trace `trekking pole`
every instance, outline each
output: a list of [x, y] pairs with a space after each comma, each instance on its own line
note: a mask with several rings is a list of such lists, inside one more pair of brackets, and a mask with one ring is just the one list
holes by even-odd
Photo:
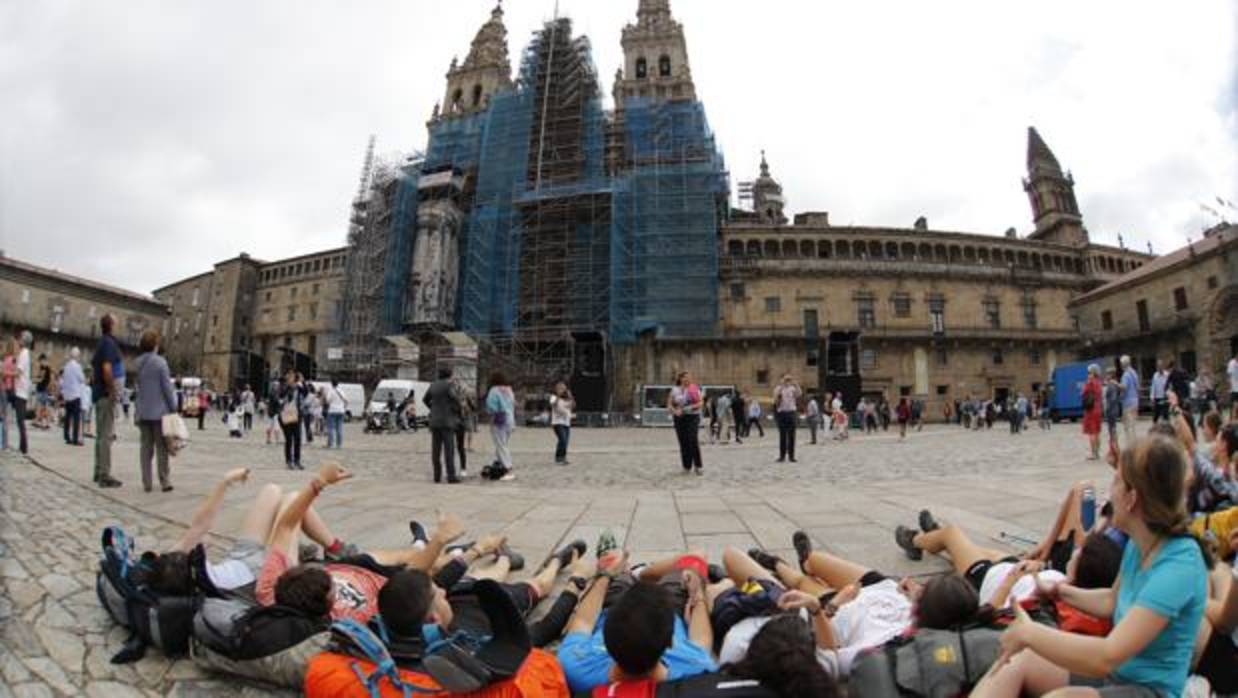
[[1027, 538], [1023, 536], [1003, 531], [999, 533], [1000, 540], [1010, 541], [1023, 544], [1030, 546], [1034, 546], [1038, 545], [1038, 541]]

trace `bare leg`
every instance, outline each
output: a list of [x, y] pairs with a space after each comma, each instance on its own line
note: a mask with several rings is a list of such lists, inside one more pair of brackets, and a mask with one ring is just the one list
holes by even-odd
[[[682, 556], [674, 556], [676, 557], [667, 558], [650, 563], [639, 570], [639, 575], [640, 579], [655, 581], [675, 570], [675, 566]], [[692, 550], [685, 554], [692, 555], [696, 555], [705, 558], [704, 552], [699, 550]]]
[[773, 574], [768, 570], [760, 566], [745, 553], [734, 547], [729, 547], [724, 550], [723, 559], [724, 567], [729, 578], [737, 585], [743, 585], [751, 579], [765, 579], [777, 581]]
[[470, 576], [476, 579], [487, 579], [499, 582], [505, 582], [510, 571], [510, 559], [505, 556], [499, 556], [495, 561], [477, 570], [470, 570]]
[[[297, 536], [292, 535], [288, 537], [287, 548], [283, 551], [288, 559], [290, 567], [299, 564], [299, 553]], [[287, 510], [297, 496], [297, 492], [291, 492], [283, 495], [279, 508], [277, 519]], [[275, 531], [271, 530], [265, 542], [269, 546], [272, 544]]]
[[[1025, 650], [1014, 657], [1009, 664], [987, 674], [971, 693], [972, 698], [1017, 698], [1021, 695], [1042, 696], [1052, 691], [1059, 695], [1058, 689], [1066, 689], [1069, 682], [1069, 672], [1049, 662], [1030, 650]], [[1070, 688], [1071, 696], [1089, 696], [1096, 698], [1099, 694], [1093, 689]], [[1092, 691], [1086, 694], [1074, 694], [1079, 690]]]
[[818, 578], [831, 588], [841, 589], [849, 584], [856, 583], [870, 570], [858, 564], [818, 550], [812, 552], [804, 565], [805, 571], [810, 575]]
[[715, 584], [709, 585], [706, 589], [706, 596], [711, 608], [718, 597], [725, 591], [735, 588], [735, 584], [730, 578], [724, 578]]
[[[971, 541], [961, 529], [954, 525], [949, 525], [930, 532], [917, 534], [913, 542], [916, 546], [929, 553], [938, 554], [945, 552], [949, 555], [956, 571], [963, 575], [974, 563], [984, 560], [995, 561], [1007, 556], [1003, 552], [978, 546]], [[833, 583], [827, 577], [827, 582]]]
[[552, 558], [548, 564], [536, 575], [526, 581], [536, 589], [539, 598], [545, 598], [551, 591], [560, 569], [560, 561], [556, 558]]
[[369, 550], [367, 552], [375, 561], [384, 566], [397, 566], [402, 565], [419, 570], [430, 570], [435, 564], [439, 556], [437, 551], [428, 547], [422, 548], [415, 548]]
[[1077, 545], [1081, 545], [1083, 540], [1087, 533], [1082, 526], [1080, 503], [1082, 498], [1082, 492], [1084, 488], [1092, 485], [1091, 481], [1081, 481], [1076, 483], [1066, 495], [1060, 507], [1054, 523], [1048, 534], [1028, 556], [1035, 559], [1045, 560], [1053, 543], [1065, 540], [1073, 529], [1075, 532], [1075, 540]]
[[302, 532], [308, 537], [320, 545], [325, 549], [332, 545], [338, 539], [331, 531], [319, 513], [311, 506], [307, 511], [302, 521]]
[[268, 540], [281, 504], [282, 492], [279, 486], [274, 484], [265, 484], [258, 492], [243, 521], [239, 537], [264, 543]]

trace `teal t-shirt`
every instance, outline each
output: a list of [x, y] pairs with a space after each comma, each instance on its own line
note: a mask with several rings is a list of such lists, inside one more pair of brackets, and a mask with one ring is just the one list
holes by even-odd
[[1197, 543], [1188, 536], [1167, 539], [1146, 569], [1140, 569], [1140, 551], [1132, 538], [1125, 547], [1119, 573], [1120, 583], [1114, 617], [1115, 627], [1133, 607], [1143, 607], [1168, 620], [1166, 628], [1138, 654], [1120, 666], [1113, 674], [1118, 680], [1157, 688], [1173, 698], [1180, 696], [1188, 676], [1193, 647], [1207, 599], [1207, 572]]
[[[580, 633], [570, 633], [565, 636], [558, 650], [557, 655], [571, 689], [576, 692], [588, 691], [597, 686], [606, 684], [614, 661], [609, 656], [604, 639], [604, 628], [607, 615], [605, 611], [599, 617], [592, 634]], [[667, 680], [670, 681], [719, 670], [708, 650], [691, 641], [682, 618], [675, 616], [672, 646], [662, 655], [661, 662], [667, 669]]]

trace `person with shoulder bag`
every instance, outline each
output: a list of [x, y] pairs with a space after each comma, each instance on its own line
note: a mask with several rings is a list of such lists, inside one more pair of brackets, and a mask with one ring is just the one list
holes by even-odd
[[297, 374], [289, 370], [279, 388], [279, 410], [278, 417], [285, 442], [284, 446], [286, 466], [288, 470], [302, 470], [301, 459], [301, 423], [300, 404], [303, 394], [303, 389], [298, 380]]
[[155, 330], [148, 330], [141, 336], [139, 347], [142, 353], [134, 363], [136, 374], [137, 401], [135, 413], [140, 433], [140, 467], [144, 491], [152, 492], [152, 458], [157, 458], [158, 476], [163, 493], [174, 490], [170, 482], [169, 449], [165, 437], [164, 420], [170, 418], [179, 419], [168, 365], [165, 359], [157, 353], [160, 338]]

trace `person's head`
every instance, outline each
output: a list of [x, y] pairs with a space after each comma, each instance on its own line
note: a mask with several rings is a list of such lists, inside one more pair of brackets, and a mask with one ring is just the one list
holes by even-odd
[[47, 357], [45, 353], [40, 353], [37, 358], [37, 360], [40, 364], [45, 363], [46, 363], [47, 359]]
[[427, 623], [436, 623], [445, 627], [450, 625], [453, 619], [452, 610], [443, 590], [432, 582], [431, 578], [422, 570], [404, 569], [391, 576], [378, 595], [378, 610], [387, 628], [396, 634], [405, 637], [416, 637], [421, 635], [421, 626]]
[[622, 595], [610, 609], [603, 632], [605, 645], [610, 656], [626, 677], [637, 678], [650, 675], [658, 668], [661, 657], [672, 645], [675, 613], [664, 587], [648, 582], [638, 582]]
[[313, 618], [324, 618], [329, 616], [333, 598], [333, 589], [331, 577], [320, 564], [300, 564], [284, 572], [277, 580], [274, 591], [275, 604], [295, 609]]
[[149, 556], [144, 561], [146, 569], [143, 580], [153, 590], [161, 595], [178, 596], [189, 596], [193, 594], [194, 586], [188, 553], [178, 551]]
[[442, 366], [437, 369], [436, 375], [439, 380], [447, 380], [451, 378], [453, 373], [451, 368], [447, 366]]
[[1131, 368], [1131, 359], [1129, 355], [1122, 355], [1120, 358], [1120, 364], [1123, 369]]
[[78, 361], [80, 359], [81, 353], [80, 349], [75, 346], [70, 349], [70, 359], [74, 361]]
[[20, 348], [28, 349], [33, 345], [33, 335], [28, 329], [21, 332], [19, 339]]
[[1124, 549], [1105, 533], [1097, 531], [1088, 535], [1081, 546], [1076, 547], [1067, 564], [1065, 572], [1073, 585], [1080, 588], [1088, 589], [1111, 588], [1117, 576]]
[[[332, 378], [334, 379], [331, 379], [330, 383], [333, 388], [337, 388], [339, 384], [339, 383], [338, 379]], [[245, 390], [249, 390], [249, 386], [246, 386]]]
[[974, 619], [980, 607], [978, 594], [975, 588], [960, 575], [950, 574], [932, 579], [924, 585], [916, 605], [916, 620], [919, 627], [937, 629], [950, 629], [955, 628]]
[[1163, 370], [1165, 366], [1165, 362], [1161, 359], [1157, 359], [1156, 363], [1156, 367], [1158, 371]]
[[559, 382], [554, 385], [554, 393], [561, 396], [567, 394], [567, 385], [563, 382]]
[[682, 387], [690, 384], [690, 373], [685, 370], [679, 372], [676, 376], [675, 381], [675, 385]]
[[1116, 369], [1112, 367], [1108, 367], [1106, 370], [1106, 380], [1116, 381], [1117, 376]]
[[1189, 520], [1186, 505], [1185, 480], [1187, 465], [1187, 457], [1180, 443], [1165, 436], [1149, 435], [1121, 453], [1113, 482], [1111, 499], [1114, 503], [1114, 525], [1132, 536], [1141, 527], [1161, 536], [1178, 535], [1186, 532]]
[[1213, 444], [1213, 462], [1219, 467], [1223, 467], [1233, 460], [1235, 452], [1238, 452], [1238, 423], [1229, 423], [1219, 430]]
[[100, 319], [100, 326], [101, 332], [105, 335], [111, 335], [113, 331], [115, 323], [115, 317], [109, 313], [105, 313]]
[[139, 343], [139, 350], [144, 353], [155, 351], [158, 346], [159, 340], [159, 336], [157, 330], [149, 329], [142, 333]]
[[295, 371], [289, 369], [284, 376], [284, 381], [289, 384], [295, 383], [296, 376]]
[[1166, 364], [1166, 370], [1173, 371], [1176, 367], [1176, 360], [1170, 358]]
[[797, 614], [776, 616], [766, 623], [753, 638], [743, 659], [737, 663], [723, 667], [724, 671], [732, 676], [759, 681], [761, 685], [773, 691], [782, 698], [832, 698], [838, 695], [837, 684], [816, 659], [816, 642], [811, 628]]
[[1095, 377], [1100, 375], [1100, 366], [1097, 364], [1089, 364], [1087, 368], [1087, 372], [1090, 377]]
[[1217, 411], [1213, 410], [1204, 415], [1202, 422], [1205, 440], [1210, 441], [1215, 440], [1220, 432], [1222, 424], [1222, 420], [1220, 415]]
[[791, 384], [793, 381], [792, 374], [788, 373], [783, 375], [782, 380], [784, 384]]
[[489, 382], [491, 386], [509, 386], [509, 381], [507, 376], [502, 370], [496, 370], [491, 373]]

